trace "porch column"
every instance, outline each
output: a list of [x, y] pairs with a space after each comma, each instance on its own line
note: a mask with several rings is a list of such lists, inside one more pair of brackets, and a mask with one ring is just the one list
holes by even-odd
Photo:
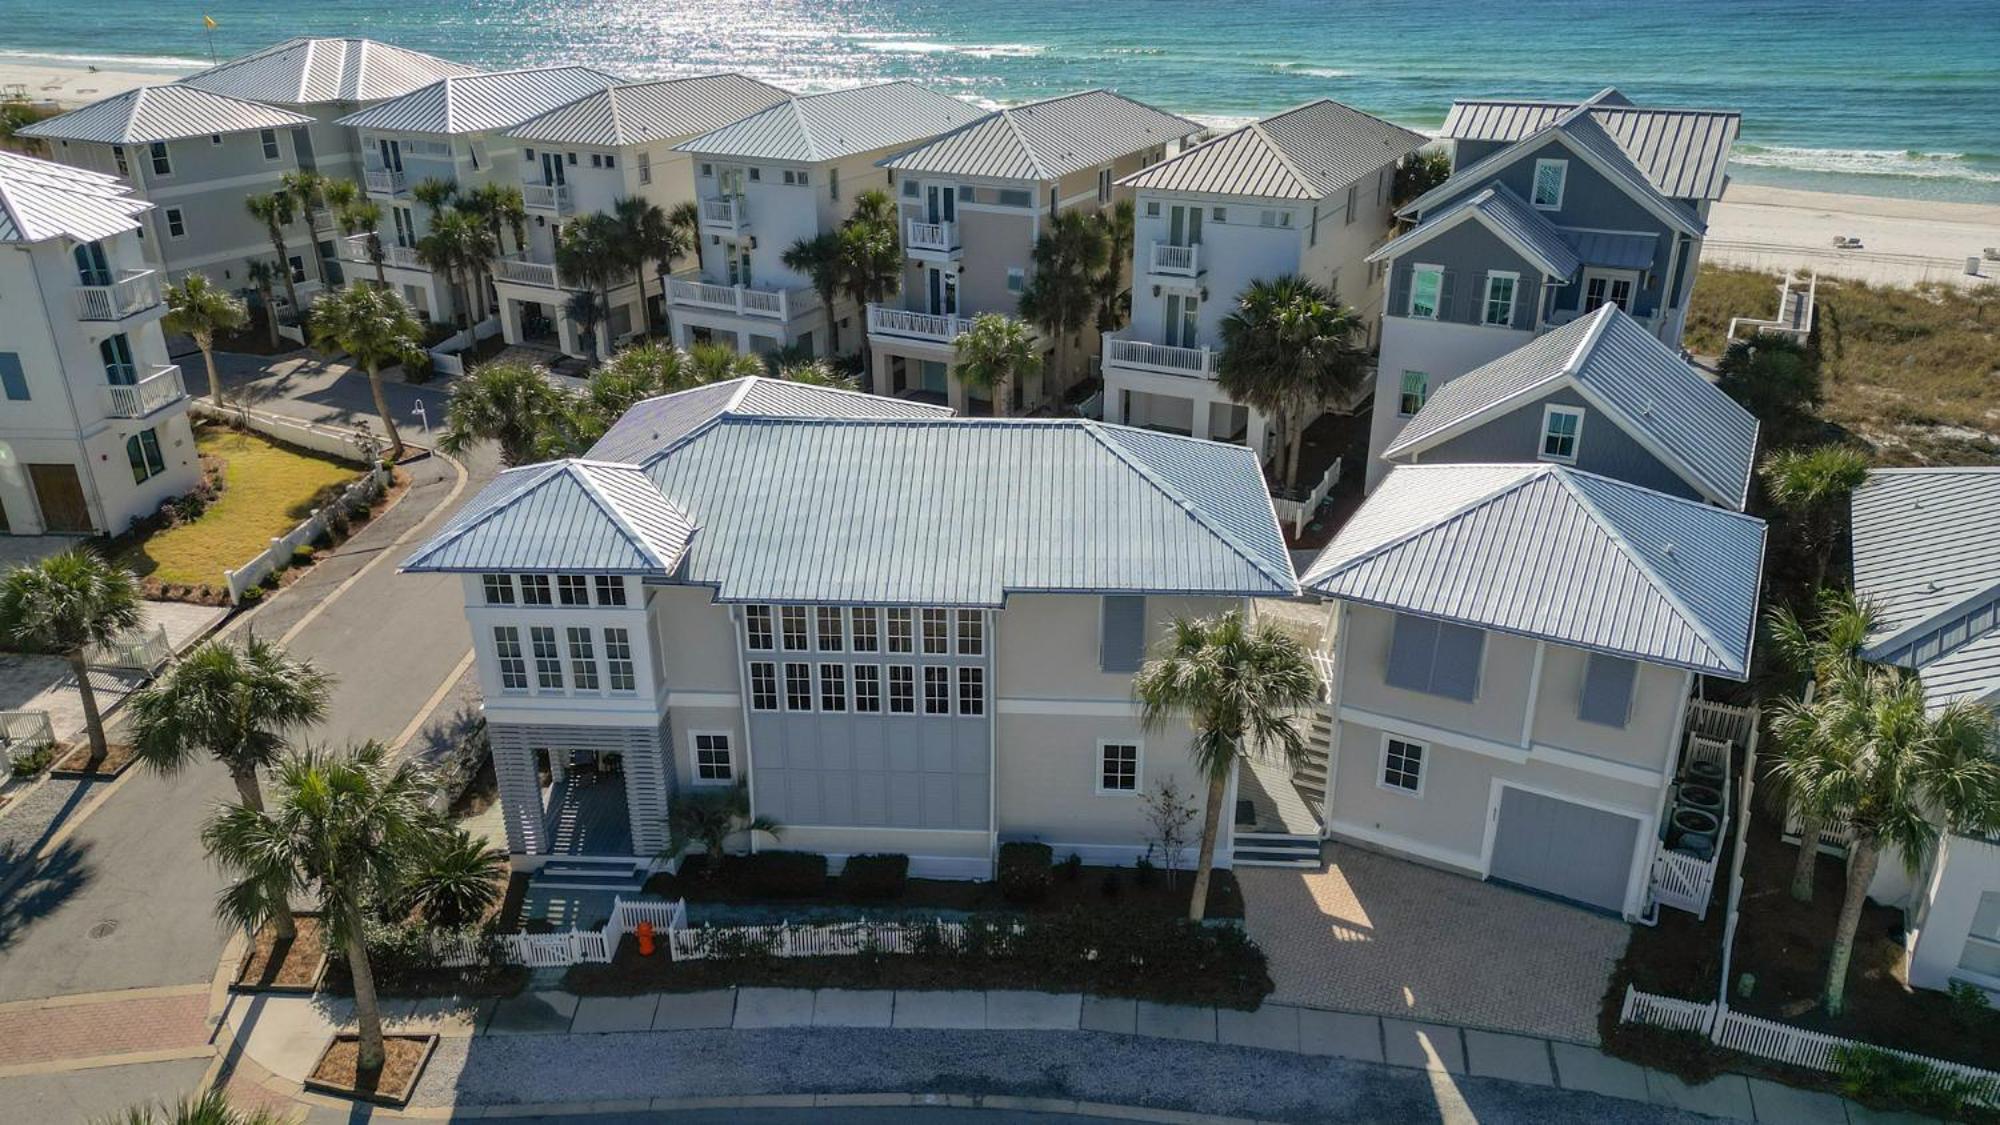
[[501, 301], [501, 322], [503, 338], [508, 345], [520, 344], [523, 338], [522, 333], [519, 301], [504, 297]]
[[626, 732], [626, 744], [622, 767], [626, 791], [629, 829], [634, 855], [652, 855], [665, 849], [668, 843], [667, 816], [674, 785], [674, 761], [669, 728], [664, 718], [659, 728], [634, 728]]
[[864, 340], [864, 347], [868, 354], [871, 383], [870, 390], [875, 395], [886, 396], [892, 393], [889, 387], [890, 373], [890, 362], [882, 349], [873, 346]]
[[969, 396], [965, 385], [947, 361], [947, 394], [948, 404], [953, 411], [962, 416], [968, 412]]
[[555, 306], [554, 317], [557, 328], [559, 350], [565, 355], [575, 356], [581, 354], [574, 323], [559, 306]]
[[1114, 388], [1106, 384], [1102, 406], [1103, 421], [1113, 424], [1124, 424], [1126, 420], [1126, 407], [1129, 391], [1123, 388]]
[[1265, 414], [1254, 408], [1247, 408], [1247, 431], [1246, 436], [1249, 446], [1258, 452], [1260, 460], [1268, 460], [1271, 454], [1270, 424]]
[[545, 854], [548, 850], [545, 820], [529, 731], [514, 724], [488, 724], [488, 733], [509, 852], [516, 855]]
[[1209, 439], [1212, 434], [1212, 414], [1214, 403], [1205, 396], [1198, 396], [1191, 400], [1191, 436], [1200, 439]]

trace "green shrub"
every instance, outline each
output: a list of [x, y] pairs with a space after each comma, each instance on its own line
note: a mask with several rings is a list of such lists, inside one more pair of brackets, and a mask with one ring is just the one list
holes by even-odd
[[799, 851], [773, 850], [740, 857], [740, 870], [747, 886], [754, 894], [776, 898], [797, 898], [818, 896], [826, 892], [827, 860], [823, 854]]
[[1046, 898], [1052, 885], [1052, 850], [1048, 845], [1034, 842], [1009, 842], [1001, 845], [998, 858], [998, 881], [1002, 894], [1008, 901], [1020, 904], [1037, 903]]
[[11, 756], [11, 768], [16, 775], [23, 778], [35, 776], [49, 767], [56, 757], [57, 747], [54, 742], [42, 742], [28, 749], [16, 752]]
[[1962, 1030], [1973, 1031], [1994, 1014], [1985, 989], [1964, 981], [1952, 981], [1947, 988], [1953, 1022]]
[[1138, 886], [1144, 888], [1151, 888], [1158, 881], [1158, 869], [1151, 859], [1149, 855], [1139, 857], [1136, 863], [1134, 882]]
[[314, 560], [314, 551], [310, 545], [301, 544], [295, 547], [291, 555], [290, 565], [295, 567], [310, 566]]
[[1915, 1059], [1905, 1058], [1871, 1046], [1860, 1045], [1836, 1048], [1833, 1059], [1842, 1093], [1871, 1105], [1957, 1120], [1980, 1092], [1978, 1084]]
[[1609, 1053], [1673, 1075], [1691, 1084], [1705, 1084], [1726, 1071], [1731, 1055], [1701, 1032], [1666, 1028], [1640, 1023], [1621, 1023], [1607, 1033], [1605, 1047]]
[[848, 898], [858, 900], [886, 900], [898, 898], [904, 893], [909, 863], [908, 855], [891, 853], [850, 856], [846, 862], [839, 879], [841, 891]]
[[238, 604], [242, 606], [254, 605], [262, 599], [266, 592], [265, 588], [260, 585], [254, 585], [243, 590], [238, 597]]

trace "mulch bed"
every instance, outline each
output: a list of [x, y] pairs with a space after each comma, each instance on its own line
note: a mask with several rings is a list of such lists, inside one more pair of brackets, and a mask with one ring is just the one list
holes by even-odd
[[[385, 966], [376, 965], [377, 996], [382, 999], [423, 999], [455, 996], [475, 999], [508, 997], [520, 993], [529, 983], [530, 970], [518, 965], [427, 970], [396, 973], [387, 972]], [[332, 958], [322, 983], [323, 990], [330, 996], [349, 997], [353, 995], [352, 979], [343, 959]]]
[[[1194, 876], [1186, 870], [1178, 873], [1176, 887], [1168, 887], [1164, 871], [1156, 873], [1150, 885], [1140, 886], [1135, 869], [1083, 865], [1072, 875], [1061, 863], [1055, 866], [1048, 896], [1040, 903], [1023, 906], [1006, 901], [997, 883], [966, 880], [908, 879], [902, 897], [860, 903], [840, 893], [838, 877], [829, 879], [823, 895], [775, 900], [748, 885], [738, 874], [740, 857], [726, 856], [717, 875], [708, 877], [706, 857], [694, 856], [685, 861], [680, 875], [659, 873], [647, 881], [644, 892], [664, 898], [703, 902], [825, 907], [864, 906], [874, 909], [937, 909], [968, 912], [1015, 912], [1059, 914], [1076, 909], [1094, 910], [1113, 909], [1126, 914], [1159, 917], [1185, 917]], [[1205, 916], [1211, 919], [1243, 919], [1243, 896], [1232, 872], [1220, 868], [1212, 873]]]
[[106, 779], [118, 777], [137, 760], [135, 747], [129, 743], [109, 742], [107, 756], [94, 765], [90, 764], [91, 747], [87, 739], [79, 743], [58, 761], [50, 771], [52, 776], [75, 779]]
[[364, 1074], [358, 1072], [359, 1036], [342, 1034], [335, 1037], [304, 1083], [306, 1088], [396, 1107], [405, 1105], [413, 1093], [422, 1071], [439, 1039], [434, 1035], [385, 1035], [385, 1062], [379, 1071]]
[[268, 923], [258, 931], [231, 987], [243, 991], [299, 992], [309, 993], [315, 990], [323, 975], [327, 964], [321, 918], [314, 915], [296, 915], [296, 940], [282, 942], [277, 938], [275, 927]]

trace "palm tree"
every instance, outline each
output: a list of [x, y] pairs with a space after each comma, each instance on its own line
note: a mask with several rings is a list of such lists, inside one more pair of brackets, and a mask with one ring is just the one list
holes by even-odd
[[218, 915], [254, 931], [294, 894], [315, 896], [331, 941], [345, 952], [352, 978], [359, 1034], [359, 1071], [378, 1072], [386, 1059], [381, 1014], [363, 933], [371, 905], [393, 901], [422, 855], [433, 847], [443, 825], [427, 809], [434, 787], [421, 769], [409, 762], [391, 766], [386, 748], [371, 742], [342, 755], [308, 752], [284, 762], [275, 781], [275, 807], [269, 811], [234, 805], [219, 810], [204, 827], [201, 840], [209, 855], [237, 879], [218, 899]]
[[843, 240], [839, 233], [828, 231], [797, 240], [781, 254], [781, 262], [793, 272], [806, 275], [828, 313], [829, 329], [829, 354], [839, 354], [837, 320], [833, 314], [833, 307], [844, 280]]
[[402, 890], [404, 913], [414, 908], [431, 926], [455, 928], [477, 923], [500, 897], [509, 860], [507, 851], [489, 846], [485, 840], [455, 826], [445, 826], [418, 853]]
[[595, 290], [579, 289], [571, 292], [564, 305], [565, 314], [575, 327], [579, 346], [589, 351], [593, 357], [599, 356], [596, 334], [598, 327], [603, 324], [608, 312]]
[[728, 839], [735, 834], [762, 832], [775, 836], [782, 835], [782, 826], [770, 816], [751, 816], [747, 782], [739, 782], [724, 790], [692, 791], [674, 798], [668, 816], [669, 843], [661, 856], [669, 860], [680, 858], [695, 844], [702, 844], [706, 858], [704, 866], [705, 875], [712, 877], [719, 871]]
[[458, 209], [478, 217], [487, 224], [496, 253], [504, 253], [506, 244], [504, 232], [513, 232], [516, 252], [525, 249], [525, 206], [521, 191], [517, 185], [493, 182], [478, 186], [465, 193], [458, 203]]
[[[384, 245], [379, 230], [383, 217], [380, 205], [368, 199], [356, 199], [340, 207], [337, 215], [344, 235], [351, 237], [355, 234], [365, 233], [367, 254], [374, 267], [378, 288], [387, 288]], [[351, 182], [341, 181], [351, 187]]]
[[[1032, 254], [1033, 272], [1019, 298], [1020, 315], [1041, 327], [1056, 343], [1059, 358], [1077, 350], [1081, 343], [1075, 338], [1094, 320], [1098, 306], [1099, 278], [1108, 265], [1109, 241], [1101, 223], [1083, 211], [1075, 210], [1058, 214], [1048, 231], [1037, 240]], [[1059, 361], [1058, 370], [1067, 377], [1069, 362]], [[1073, 380], [1064, 379], [1063, 390]]]
[[1097, 331], [1112, 332], [1122, 328], [1130, 318], [1131, 292], [1127, 285], [1126, 268], [1132, 259], [1135, 242], [1135, 210], [1131, 200], [1120, 200], [1107, 212], [1100, 213], [1098, 220], [1106, 237], [1107, 255], [1105, 267], [1097, 276], [1096, 285], [1098, 300]]
[[[601, 213], [594, 213], [566, 226], [556, 247], [557, 272], [569, 283], [580, 285], [594, 292], [600, 307], [593, 323], [608, 323], [611, 314], [609, 288], [625, 271], [627, 264], [620, 245], [621, 232], [617, 220]], [[608, 341], [598, 340], [595, 348], [598, 358], [609, 358]], [[575, 315], [577, 309], [572, 301], [572, 317], [582, 329], [584, 318]]]
[[[669, 245], [684, 240], [684, 235], [673, 227], [666, 212], [655, 203], [640, 197], [615, 199], [613, 209], [623, 264], [632, 271], [641, 316], [649, 333], [653, 328], [645, 292], [645, 266], [671, 258], [684, 251], [684, 241], [678, 249]], [[664, 307], [667, 289], [662, 273], [662, 303]]]
[[455, 321], [463, 328], [483, 318], [483, 270], [498, 250], [489, 227], [471, 212], [450, 207], [432, 220], [428, 233], [418, 242], [417, 253], [427, 266], [445, 276], [454, 293]]
[[222, 387], [214, 359], [214, 344], [216, 333], [236, 330], [248, 321], [248, 311], [240, 299], [211, 285], [204, 274], [190, 273], [180, 281], [168, 287], [165, 296], [168, 311], [161, 324], [167, 332], [191, 336], [203, 356], [212, 400], [218, 407], [223, 404]]
[[98, 1125], [283, 1125], [288, 1120], [269, 1108], [241, 1109], [233, 1107], [220, 1089], [210, 1089], [197, 1095], [191, 1095], [171, 1104], [163, 1103], [130, 1107], [122, 1114], [102, 1120]]
[[478, 441], [491, 440], [499, 444], [501, 460], [506, 467], [526, 464], [544, 457], [549, 441], [549, 428], [570, 410], [569, 396], [552, 385], [540, 370], [520, 363], [495, 363], [482, 364], [452, 386], [438, 447], [446, 453], [459, 454]]
[[129, 572], [108, 562], [81, 545], [29, 565], [18, 566], [0, 577], [0, 638], [22, 648], [61, 654], [69, 663], [82, 704], [91, 750], [89, 761], [92, 769], [108, 755], [108, 744], [91, 682], [86, 654], [91, 647], [107, 644], [141, 626], [144, 614], [135, 579]]
[[289, 191], [281, 190], [275, 192], [249, 195], [245, 201], [246, 208], [255, 219], [265, 224], [268, 237], [280, 265], [289, 307], [294, 318], [299, 315], [301, 308], [298, 301], [294, 277], [289, 263], [290, 257], [284, 231], [296, 220], [296, 200]]
[[1846, 445], [1831, 443], [1807, 449], [1776, 451], [1761, 467], [1770, 496], [1793, 524], [1809, 556], [1809, 589], [1820, 587], [1838, 542], [1839, 531], [1847, 499], [1866, 479], [1870, 462], [1864, 452]]
[[[808, 385], [847, 390], [858, 390], [858, 381], [855, 377], [843, 374], [828, 361], [814, 358], [802, 360], [776, 366], [773, 370], [776, 378]], [[767, 358], [766, 366], [771, 367]]]
[[1236, 400], [1272, 416], [1281, 440], [1276, 459], [1286, 486], [1296, 488], [1304, 428], [1314, 420], [1324, 403], [1351, 390], [1363, 375], [1363, 354], [1354, 344], [1362, 322], [1353, 309], [1340, 305], [1332, 291], [1297, 275], [1254, 281], [1240, 295], [1238, 308], [1221, 321], [1223, 348], [1218, 360], [1218, 385]]
[[699, 343], [687, 350], [684, 364], [691, 386], [705, 385], [764, 374], [764, 365], [757, 355], [739, 352], [717, 343]]
[[688, 354], [656, 340], [624, 348], [591, 374], [585, 393], [592, 409], [609, 425], [639, 401], [695, 386]]
[[457, 186], [454, 181], [433, 177], [419, 181], [410, 190], [411, 196], [426, 207], [430, 219], [433, 223], [438, 219], [445, 207], [451, 203], [457, 192]]
[[[857, 308], [884, 301], [900, 288], [904, 266], [896, 204], [887, 193], [877, 188], [856, 195], [853, 211], [838, 230], [841, 288]], [[830, 325], [835, 320], [834, 311], [830, 306], [827, 311]]]
[[[1839, 682], [1863, 668], [1861, 653], [1880, 616], [1850, 590], [1829, 588], [1819, 591], [1816, 615], [1808, 626], [1788, 607], [1778, 606], [1766, 617], [1776, 663], [1786, 679], [1786, 694], [1810, 700], [1813, 695], [1832, 690]], [[1809, 903], [1813, 897], [1815, 868], [1822, 825], [1812, 809], [1792, 803], [1790, 792], [1779, 793], [1799, 815], [1800, 840], [1790, 892], [1795, 900]]]
[[1133, 691], [1145, 729], [1162, 732], [1176, 719], [1186, 719], [1192, 730], [1191, 759], [1208, 783], [1206, 809], [1189, 912], [1190, 921], [1202, 921], [1226, 789], [1240, 762], [1252, 757], [1274, 756], [1296, 770], [1307, 753], [1304, 739], [1293, 721], [1293, 712], [1316, 705], [1321, 697], [1322, 683], [1296, 638], [1270, 625], [1250, 626], [1239, 610], [1208, 619], [1176, 618], [1164, 655], [1147, 662], [1134, 678]]
[[308, 661], [291, 659], [277, 644], [251, 635], [241, 649], [221, 641], [208, 641], [186, 655], [157, 682], [132, 694], [127, 701], [138, 756], [160, 774], [174, 774], [204, 753], [226, 767], [244, 805], [260, 810], [264, 807], [257, 771], [276, 765], [287, 733], [320, 721], [326, 716], [332, 678]]
[[1042, 358], [1032, 327], [1020, 319], [996, 313], [984, 313], [975, 317], [970, 327], [958, 336], [955, 345], [954, 368], [959, 378], [969, 385], [986, 390], [997, 416], [1004, 417], [1008, 414], [1013, 388], [1042, 372]]
[[669, 291], [670, 279], [679, 258], [693, 255], [699, 265], [699, 212], [697, 204], [691, 200], [684, 200], [666, 211], [668, 234], [654, 246], [655, 266], [661, 284], [663, 317], [667, 319], [662, 327], [665, 334], [671, 337], [671, 326]]
[[1920, 679], [1899, 668], [1855, 668], [1810, 702], [1786, 699], [1774, 711], [1771, 728], [1780, 749], [1771, 771], [1790, 787], [1794, 799], [1822, 820], [1844, 819], [1851, 829], [1845, 893], [1828, 962], [1825, 1003], [1830, 1016], [1842, 1013], [1846, 978], [1862, 906], [1885, 848], [1897, 851], [1913, 879], [1930, 859], [1942, 832], [1985, 832], [2000, 826], [2000, 758], [1991, 750], [2000, 729], [1986, 707], [1959, 699], [1933, 712]]
[[245, 267], [246, 279], [257, 289], [264, 312], [270, 345], [274, 351], [281, 347], [278, 312], [275, 302], [275, 288], [283, 274], [282, 268], [272, 262], [261, 260], [249, 260]]
[[[308, 233], [308, 245], [315, 245], [313, 217], [316, 212], [330, 208], [327, 188], [332, 181], [317, 171], [302, 169], [282, 175], [280, 191], [288, 195], [293, 201], [295, 213], [304, 223]], [[319, 276], [318, 253], [306, 254], [307, 260], [313, 263], [314, 276]]]
[[388, 364], [417, 362], [423, 355], [423, 327], [402, 297], [390, 290], [349, 285], [320, 299], [311, 323], [316, 347], [345, 352], [367, 372], [376, 409], [389, 437], [391, 462], [401, 459], [404, 447], [384, 390], [380, 369]]

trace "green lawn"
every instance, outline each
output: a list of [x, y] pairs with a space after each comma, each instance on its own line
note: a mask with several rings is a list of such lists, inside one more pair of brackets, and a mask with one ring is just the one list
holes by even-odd
[[357, 478], [359, 471], [355, 466], [289, 449], [256, 434], [207, 425], [196, 433], [198, 451], [224, 461], [224, 486], [218, 499], [194, 522], [158, 532], [121, 552], [120, 561], [139, 575], [153, 577], [164, 583], [221, 585], [224, 570], [240, 566], [305, 519], [324, 490]]

